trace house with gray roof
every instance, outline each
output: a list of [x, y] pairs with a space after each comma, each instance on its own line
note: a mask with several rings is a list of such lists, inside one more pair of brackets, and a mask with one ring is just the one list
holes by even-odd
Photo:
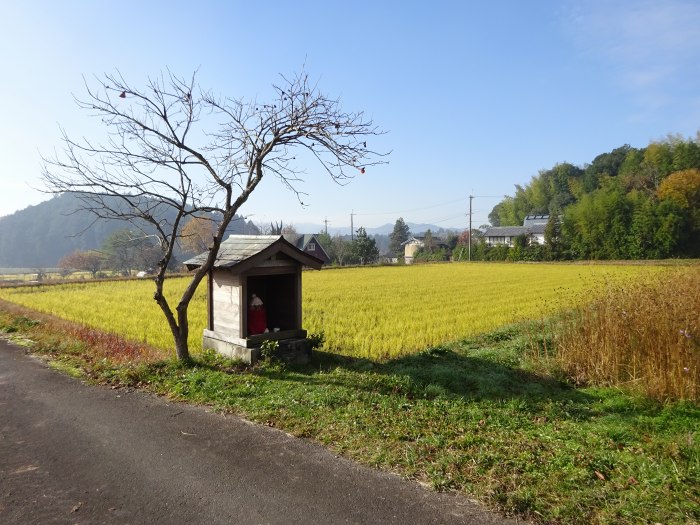
[[528, 239], [528, 244], [545, 244], [545, 238], [544, 234], [549, 219], [549, 215], [529, 215], [525, 217], [522, 226], [489, 227], [484, 233], [485, 242], [489, 246], [503, 245], [512, 246], [516, 238], [525, 235]]
[[323, 264], [328, 264], [331, 260], [327, 253], [314, 234], [283, 234], [284, 238], [300, 250], [305, 252], [323, 261]]

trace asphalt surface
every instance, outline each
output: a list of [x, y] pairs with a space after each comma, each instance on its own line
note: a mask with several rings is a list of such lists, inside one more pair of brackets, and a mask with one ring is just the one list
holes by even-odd
[[143, 392], [88, 385], [48, 368], [43, 362], [0, 339], [0, 524], [361, 524], [514, 524], [460, 496], [439, 494], [391, 474], [374, 471], [334, 455], [321, 446], [239, 418], [214, 413], [203, 408], [176, 403]]

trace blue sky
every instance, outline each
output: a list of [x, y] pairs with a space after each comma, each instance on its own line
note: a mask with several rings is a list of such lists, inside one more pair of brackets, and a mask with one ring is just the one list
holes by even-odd
[[3, 2], [0, 6], [0, 46], [4, 50], [0, 104], [0, 217], [49, 198], [40, 192], [41, 154], [49, 155], [59, 147], [59, 124], [73, 137], [92, 136], [98, 123], [77, 109], [71, 96], [84, 94], [83, 78], [117, 69], [135, 86], [167, 67], [185, 77], [198, 67], [201, 86], [226, 96], [263, 98], [280, 73], [290, 75], [304, 66], [324, 94], [340, 98], [345, 110], [364, 110], [387, 134], [377, 140], [376, 148], [392, 151], [389, 164], [373, 168], [342, 187], [331, 182], [315, 164], [304, 165], [305, 208], [276, 179], [267, 178], [240, 212], [256, 222], [321, 223], [327, 216], [331, 227], [349, 226], [350, 212], [356, 212], [355, 226], [375, 227], [402, 216], [410, 222], [429, 222], [448, 227], [465, 227], [469, 193], [475, 195], [473, 224], [484, 224], [494, 204], [542, 170], [564, 161], [579, 165], [626, 143], [640, 148], [671, 133], [695, 138], [700, 126], [700, 2], [687, 0], [647, 1], [454, 1], [411, 2], [352, 1], [189, 2], [69, 1], [57, 2]]

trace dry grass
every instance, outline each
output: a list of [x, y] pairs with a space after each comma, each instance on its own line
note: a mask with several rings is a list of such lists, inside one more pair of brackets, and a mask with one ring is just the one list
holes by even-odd
[[563, 329], [556, 338], [558, 360], [566, 373], [578, 383], [625, 386], [640, 390], [657, 399], [700, 399], [700, 267], [672, 269], [623, 286], [612, 286], [601, 296], [587, 306], [579, 309], [566, 319]]
[[[12, 339], [15, 333], [25, 332], [36, 325], [41, 325], [41, 329], [31, 333], [30, 340], [35, 343], [37, 338], [42, 338], [42, 347], [53, 348], [58, 354], [79, 354], [94, 361], [106, 360], [117, 364], [140, 363], [150, 363], [160, 361], [170, 356], [168, 351], [143, 343], [131, 341], [112, 333], [106, 333], [79, 323], [62, 319], [1, 300], [0, 301], [0, 333]], [[72, 348], [65, 347], [65, 341], [72, 341]]]

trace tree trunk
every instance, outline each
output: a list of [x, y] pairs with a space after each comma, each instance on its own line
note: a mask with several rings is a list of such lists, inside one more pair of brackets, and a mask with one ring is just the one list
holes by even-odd
[[154, 298], [166, 317], [169, 326], [174, 339], [177, 359], [182, 362], [188, 362], [191, 360], [188, 343], [189, 328], [187, 318], [188, 302], [180, 302], [177, 307], [177, 313], [178, 317], [177, 321], [162, 291], [164, 279], [161, 273], [156, 279], [156, 291]]
[[178, 334], [175, 338], [176, 353], [178, 361], [185, 363], [188, 363], [191, 359], [188, 344], [188, 339], [186, 335], [183, 339], [182, 334]]
[[182, 362], [188, 362], [191, 360], [188, 343], [189, 332], [188, 313], [189, 299], [186, 301], [182, 301], [177, 305], [178, 323], [178, 333], [176, 337], [176, 351], [178, 360]]

